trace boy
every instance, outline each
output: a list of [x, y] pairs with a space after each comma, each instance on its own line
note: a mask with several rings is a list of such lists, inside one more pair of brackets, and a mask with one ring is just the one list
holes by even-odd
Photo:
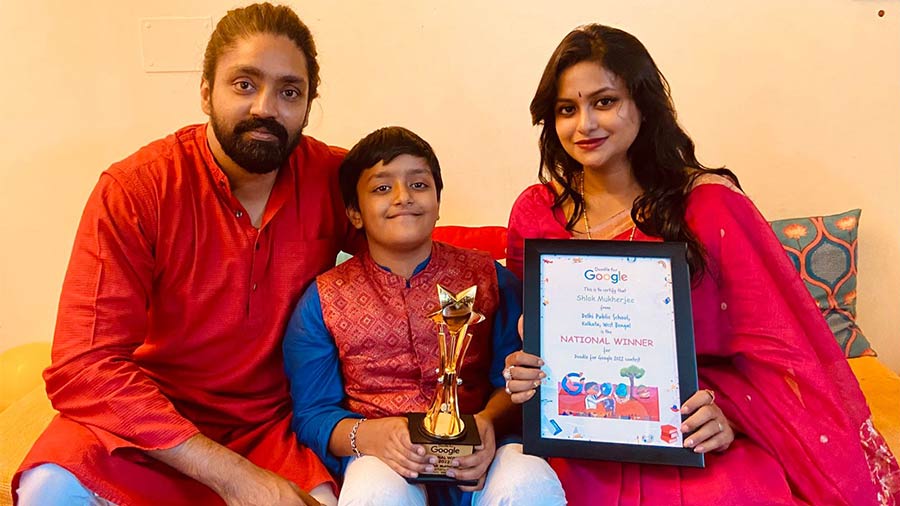
[[[319, 277], [300, 300], [288, 326], [284, 342], [285, 360], [294, 406], [293, 427], [300, 440], [314, 450], [335, 474], [343, 474], [344, 482], [339, 504], [426, 504], [426, 487], [404, 481], [434, 469], [435, 460], [426, 456], [423, 448], [410, 442], [405, 412], [425, 412], [434, 394], [439, 356], [436, 329], [428, 315], [438, 309], [437, 283], [455, 294], [474, 284], [478, 286], [475, 307], [487, 320], [469, 328], [474, 335], [462, 366], [463, 383], [459, 391], [461, 413], [474, 413], [482, 443], [472, 455], [458, 458], [446, 475], [462, 480], [478, 480], [476, 487], [427, 487], [431, 501], [454, 505], [469, 500], [478, 505], [509, 503], [566, 504], [558, 480], [544, 460], [521, 454], [521, 444], [505, 445], [495, 452], [497, 435], [506, 435], [518, 415], [503, 387], [504, 356], [520, 347], [516, 324], [521, 311], [518, 281], [487, 254], [431, 241], [431, 233], [438, 218], [440, 192], [443, 186], [438, 161], [429, 145], [413, 133], [397, 126], [375, 131], [360, 141], [348, 154], [338, 171], [341, 190], [350, 224], [365, 232], [369, 249]], [[479, 490], [469, 498], [460, 493]]]

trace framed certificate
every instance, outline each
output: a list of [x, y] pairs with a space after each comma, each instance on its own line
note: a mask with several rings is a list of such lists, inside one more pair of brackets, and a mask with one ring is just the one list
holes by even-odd
[[689, 272], [684, 243], [563, 240], [526, 240], [524, 266], [524, 351], [543, 357], [546, 376], [534, 397], [524, 404], [524, 452], [537, 455], [704, 467], [704, 457], [683, 446], [681, 405], [698, 389], [694, 345]]

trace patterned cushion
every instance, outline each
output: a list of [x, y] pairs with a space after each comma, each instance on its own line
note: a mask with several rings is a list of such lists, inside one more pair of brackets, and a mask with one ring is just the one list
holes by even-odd
[[856, 209], [836, 215], [786, 219], [771, 222], [772, 227], [821, 310], [835, 337], [847, 357], [874, 356], [874, 351], [856, 323], [857, 231], [860, 210]]

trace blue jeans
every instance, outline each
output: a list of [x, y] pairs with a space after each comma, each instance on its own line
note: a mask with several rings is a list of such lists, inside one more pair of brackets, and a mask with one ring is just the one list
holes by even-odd
[[17, 491], [19, 506], [116, 506], [111, 502], [103, 499], [87, 488], [70, 472], [64, 468], [53, 463], [43, 464], [22, 473]]

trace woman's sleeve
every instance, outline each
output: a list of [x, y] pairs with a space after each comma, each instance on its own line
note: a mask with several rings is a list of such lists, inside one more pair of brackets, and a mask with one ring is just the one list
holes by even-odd
[[524, 244], [526, 221], [524, 217], [528, 203], [525, 199], [527, 190], [517, 198], [510, 212], [507, 234], [507, 248], [506, 267], [521, 281], [523, 274]]
[[508, 238], [506, 267], [520, 280], [523, 278], [524, 244], [525, 239], [570, 239], [571, 235], [562, 224], [557, 222], [552, 208], [553, 196], [545, 185], [534, 185], [525, 189], [519, 196], [511, 209], [508, 226]]

